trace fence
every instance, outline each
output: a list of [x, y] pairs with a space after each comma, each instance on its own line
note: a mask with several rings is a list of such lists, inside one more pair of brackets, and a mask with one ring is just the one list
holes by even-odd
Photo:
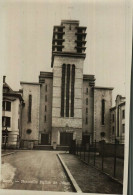
[[105, 143], [104, 141], [98, 142], [97, 143], [96, 141], [91, 144], [81, 145], [77, 145], [70, 147], [70, 153], [77, 155], [79, 158], [89, 164], [94, 166], [104, 172], [117, 179], [122, 183], [123, 182], [123, 178], [124, 160], [124, 145], [119, 143], [111, 144]]

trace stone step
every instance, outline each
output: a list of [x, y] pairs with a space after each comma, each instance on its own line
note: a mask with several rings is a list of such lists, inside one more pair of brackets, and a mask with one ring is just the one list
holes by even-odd
[[[52, 145], [36, 145], [36, 147], [35, 145], [33, 149], [38, 150], [54, 150]], [[57, 146], [55, 150], [60, 151], [69, 151], [69, 146]]]

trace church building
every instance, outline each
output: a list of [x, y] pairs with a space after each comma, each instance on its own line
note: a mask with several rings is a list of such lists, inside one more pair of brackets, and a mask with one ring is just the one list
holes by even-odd
[[75, 20], [62, 20], [61, 25], [53, 27], [52, 52], [52, 58], [51, 62], [52, 72], [40, 72], [38, 83], [34, 83], [22, 82], [20, 83], [22, 87], [23, 95], [22, 95], [25, 105], [22, 110], [22, 118], [21, 145], [24, 147], [28, 147], [32, 142], [33, 146], [40, 145], [51, 145], [55, 144], [65, 146], [70, 145], [72, 140], [76, 140], [76, 143], [84, 143], [82, 144], [90, 143], [95, 140], [100, 142], [101, 138], [101, 132], [105, 132], [105, 139], [108, 143], [110, 140], [110, 109], [112, 105], [112, 92], [113, 88], [101, 87], [95, 86], [95, 79], [94, 75], [89, 75], [83, 74], [84, 62], [86, 55], [85, 51], [86, 49], [86, 27], [79, 25], [79, 21]]
[[[21, 101], [22, 102], [21, 113], [19, 116], [19, 128], [15, 127], [11, 132], [17, 132], [17, 140], [16, 144], [20, 146], [20, 148], [33, 148], [37, 146], [48, 145], [69, 146], [72, 140], [76, 140], [76, 143], [83, 144], [91, 143], [96, 140], [97, 142], [101, 140], [101, 135], [105, 134], [104, 139], [110, 143], [112, 134], [110, 130], [111, 126], [110, 114], [110, 110], [112, 106], [112, 92], [113, 88], [101, 87], [95, 86], [95, 76], [91, 75], [83, 74], [84, 66], [84, 62], [86, 55], [85, 51], [86, 49], [86, 27], [79, 25], [79, 21], [75, 20], [62, 20], [61, 25], [53, 27], [52, 50], [52, 55], [51, 64], [52, 72], [40, 72], [39, 78], [38, 82], [20, 82], [21, 86], [21, 89], [19, 93], [13, 93], [13, 98], [8, 99], [9, 102], [14, 101], [14, 95], [20, 102], [15, 110], [19, 110]], [[8, 94], [3, 94], [3, 101], [7, 100]], [[3, 116], [3, 122], [7, 116], [8, 117], [6, 112]], [[13, 120], [14, 114], [12, 116], [12, 124], [17, 124]]]

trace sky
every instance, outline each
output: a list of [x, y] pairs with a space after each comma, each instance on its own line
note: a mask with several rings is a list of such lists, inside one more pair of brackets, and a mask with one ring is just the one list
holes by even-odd
[[62, 19], [68, 19], [79, 20], [81, 26], [87, 26], [86, 48], [86, 58], [84, 62], [84, 74], [94, 74], [96, 79], [96, 86], [114, 87], [113, 94], [113, 105], [117, 94], [124, 96], [126, 96], [126, 87], [125, 79], [126, 71], [126, 16], [125, 1], [123, 0], [72, 0], [57, 0], [33, 0], [16, 0], [18, 1], [0, 0], [0, 23], [1, 27], [0, 32], [0, 59], [1, 75], [6, 75], [6, 82], [10, 85], [12, 89], [17, 90], [20, 88], [20, 81], [34, 82], [38, 82], [38, 78], [40, 71], [52, 71], [51, 66], [52, 37], [54, 25], [60, 25]]

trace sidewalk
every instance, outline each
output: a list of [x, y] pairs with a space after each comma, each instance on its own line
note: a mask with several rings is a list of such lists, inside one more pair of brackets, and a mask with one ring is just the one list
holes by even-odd
[[[108, 174], [112, 177], [114, 177], [114, 158], [112, 157], [104, 157], [103, 164], [103, 171]], [[116, 174], [115, 178], [121, 183], [123, 183], [123, 177], [124, 163], [124, 159], [116, 158]], [[85, 156], [84, 154], [82, 151], [81, 156], [79, 154], [79, 157], [85, 161], [87, 164], [89, 160], [89, 163], [94, 166], [94, 153], [90, 153], [89, 158], [88, 156], [88, 152], [85, 152]], [[95, 158], [95, 167], [101, 170], [102, 170], [102, 157], [98, 155], [96, 155]]]
[[122, 190], [123, 186], [120, 184], [112, 180], [111, 178], [92, 167], [83, 163], [80, 159], [73, 155], [69, 154], [60, 154], [60, 155], [68, 168], [70, 171], [72, 175], [83, 192], [88, 193], [96, 193], [115, 194], [122, 194]]

